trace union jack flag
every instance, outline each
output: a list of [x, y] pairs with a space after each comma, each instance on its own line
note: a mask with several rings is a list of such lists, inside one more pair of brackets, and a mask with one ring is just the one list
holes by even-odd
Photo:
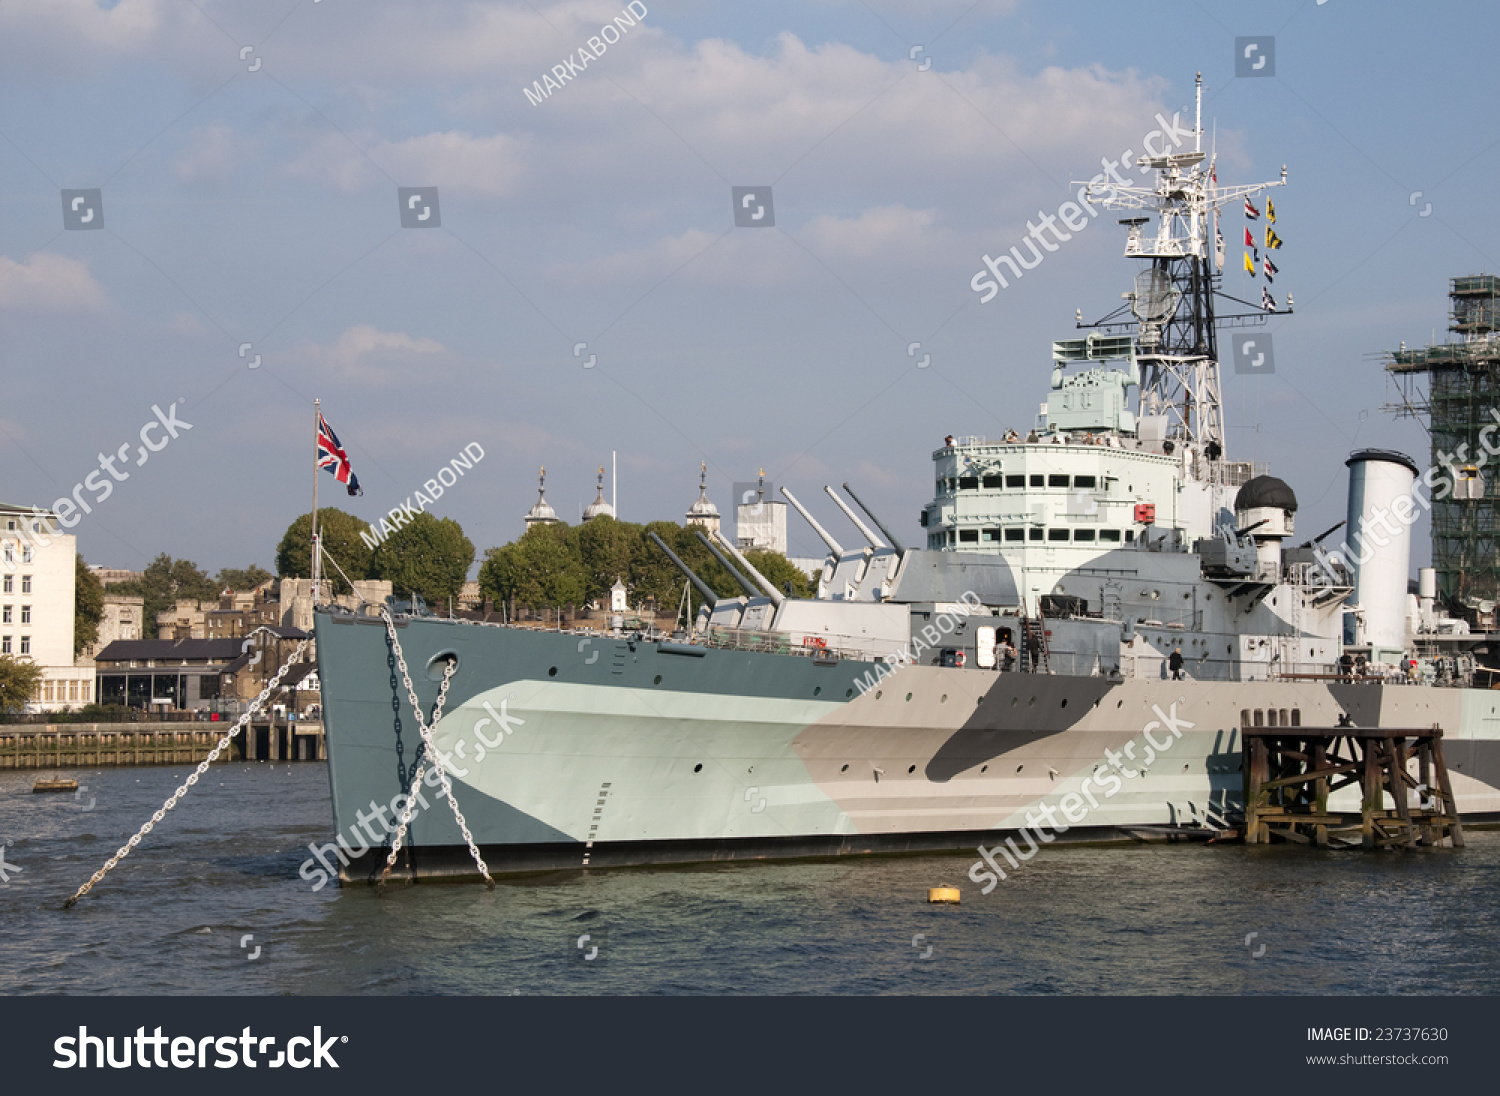
[[335, 433], [320, 412], [318, 418], [319, 429], [318, 438], [318, 466], [331, 472], [339, 482], [346, 485], [348, 495], [355, 496], [363, 493], [346, 452]]

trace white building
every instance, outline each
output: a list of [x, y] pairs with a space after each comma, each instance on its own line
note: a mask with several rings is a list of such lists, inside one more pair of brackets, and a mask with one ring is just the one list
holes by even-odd
[[74, 665], [76, 536], [58, 531], [56, 514], [51, 511], [0, 504], [0, 653], [37, 664], [44, 674], [30, 710], [55, 711], [94, 702], [94, 667]]

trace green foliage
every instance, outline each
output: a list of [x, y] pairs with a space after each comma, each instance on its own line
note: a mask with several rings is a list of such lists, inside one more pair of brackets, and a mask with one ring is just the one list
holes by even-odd
[[8, 655], [0, 655], [0, 711], [9, 712], [22, 710], [25, 704], [32, 699], [43, 676], [42, 668], [30, 662], [22, 662]]
[[804, 572], [779, 553], [766, 550], [751, 550], [744, 553], [747, 559], [755, 569], [779, 590], [795, 597], [810, 597], [816, 594], [816, 583]]
[[372, 553], [369, 568], [370, 578], [391, 580], [395, 597], [402, 597], [414, 591], [436, 612], [446, 611], [451, 600], [456, 603], [475, 555], [475, 548], [456, 521], [450, 518], [439, 519], [423, 511], [389, 534]]
[[248, 591], [253, 590], [274, 577], [271, 573], [257, 565], [253, 564], [244, 569], [230, 568], [221, 569], [215, 580], [221, 591], [226, 588], [237, 591]]
[[85, 647], [97, 640], [99, 624], [102, 618], [104, 605], [104, 590], [101, 582], [87, 566], [82, 556], [78, 554], [75, 558], [75, 613], [74, 656], [79, 656]]
[[521, 539], [503, 547], [489, 549], [479, 572], [480, 593], [499, 602], [508, 602], [513, 596], [517, 604], [537, 608], [558, 608], [569, 604], [582, 605], [591, 573], [584, 565], [579, 546], [578, 530], [561, 523], [532, 526]]
[[[743, 592], [697, 537], [695, 528], [662, 520], [643, 526], [602, 516], [576, 528], [562, 524], [534, 526], [516, 542], [488, 550], [478, 576], [482, 595], [507, 604], [512, 596], [519, 607], [554, 608], [594, 601], [607, 606], [610, 589], [618, 576], [626, 582], [632, 606], [654, 597], [659, 612], [671, 612], [680, 603], [685, 577], [646, 536], [653, 531], [719, 596], [734, 597]], [[777, 552], [746, 553], [758, 570], [781, 589], [790, 581], [795, 596], [813, 596], [815, 584]], [[695, 589], [692, 598], [695, 610], [703, 599]]]
[[146, 638], [157, 638], [157, 614], [172, 608], [179, 599], [216, 601], [219, 593], [219, 588], [213, 579], [189, 560], [175, 560], [163, 552], [145, 568], [141, 579], [113, 585], [113, 592], [143, 596], [143, 630]]
[[[324, 550], [353, 581], [374, 577], [370, 573], [372, 550], [360, 537], [361, 532], [369, 532], [368, 524], [354, 516], [334, 508], [319, 508], [318, 515]], [[311, 578], [311, 515], [307, 512], [293, 521], [279, 543], [276, 558], [277, 573], [280, 577]], [[349, 587], [340, 577], [337, 569], [324, 565], [325, 576], [333, 580], [335, 593], [349, 592]]]

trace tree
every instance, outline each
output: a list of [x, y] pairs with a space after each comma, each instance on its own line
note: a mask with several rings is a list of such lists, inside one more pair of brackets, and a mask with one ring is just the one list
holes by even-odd
[[213, 579], [189, 560], [175, 560], [163, 552], [145, 568], [141, 579], [114, 585], [117, 593], [139, 595], [143, 597], [143, 630], [146, 638], [155, 638], [157, 634], [157, 615], [174, 607], [179, 599], [206, 601], [217, 601], [219, 588]]
[[767, 550], [752, 549], [744, 553], [751, 565], [780, 591], [787, 592], [790, 586], [791, 597], [810, 597], [816, 595], [816, 583], [782, 554]]
[[421, 596], [435, 611], [445, 608], [460, 595], [475, 554], [474, 545], [464, 534], [459, 523], [450, 518], [439, 519], [424, 511], [390, 533], [372, 553], [369, 568], [370, 577], [392, 581], [393, 595], [400, 596], [413, 592]]
[[632, 565], [643, 538], [642, 526], [621, 522], [609, 516], [598, 516], [576, 529], [580, 560], [585, 576], [585, 588], [581, 601], [608, 601], [609, 592], [617, 580], [625, 580], [632, 586]]
[[104, 589], [98, 577], [89, 569], [81, 555], [75, 557], [75, 620], [74, 653], [76, 658], [85, 647], [97, 641], [99, 624], [102, 618], [104, 605]]
[[[318, 516], [325, 555], [332, 558], [353, 582], [370, 578], [371, 547], [359, 536], [361, 532], [369, 532], [368, 524], [349, 514], [334, 508], [319, 508]], [[279, 543], [276, 559], [277, 573], [281, 578], [311, 578], [311, 513], [305, 513], [293, 521]], [[326, 565], [323, 569], [325, 577], [333, 579], [335, 592], [349, 592], [349, 587], [340, 579], [338, 569]]]
[[270, 572], [252, 563], [249, 567], [241, 569], [227, 568], [221, 569], [215, 580], [221, 591], [226, 588], [237, 591], [251, 591], [275, 577]]
[[479, 573], [480, 588], [483, 595], [502, 603], [514, 598], [516, 603], [534, 608], [559, 608], [568, 604], [579, 605], [584, 601], [589, 578], [582, 559], [577, 531], [563, 523], [534, 525], [516, 542], [488, 550]]
[[0, 711], [11, 712], [22, 710], [35, 694], [43, 675], [42, 669], [33, 663], [19, 661], [8, 655], [0, 655]]

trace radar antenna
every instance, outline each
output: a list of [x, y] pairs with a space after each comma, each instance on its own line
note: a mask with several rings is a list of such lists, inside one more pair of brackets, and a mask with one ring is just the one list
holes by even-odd
[[[1227, 187], [1217, 185], [1214, 157], [1202, 151], [1202, 73], [1197, 74], [1194, 149], [1139, 157], [1137, 163], [1156, 172], [1153, 186], [1081, 183], [1086, 200], [1105, 208], [1144, 211], [1156, 218], [1154, 237], [1146, 227], [1152, 216], [1130, 216], [1119, 221], [1127, 228], [1126, 256], [1147, 261], [1121, 308], [1093, 324], [1078, 323], [1079, 328], [1136, 329], [1137, 359], [1142, 371], [1139, 415], [1166, 417], [1168, 438], [1220, 453], [1224, 452], [1224, 429], [1214, 299], [1220, 293], [1211, 236], [1222, 207], [1238, 205], [1262, 190], [1287, 184], [1285, 166], [1278, 181]], [[1220, 320], [1264, 323], [1264, 311], [1222, 316]]]

